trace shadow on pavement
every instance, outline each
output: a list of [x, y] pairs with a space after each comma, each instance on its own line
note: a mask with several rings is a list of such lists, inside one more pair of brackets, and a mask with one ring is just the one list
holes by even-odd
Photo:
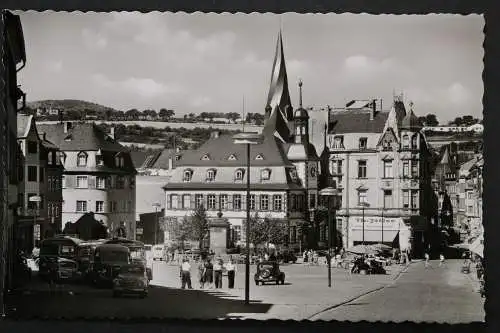
[[18, 294], [7, 296], [8, 317], [15, 319], [34, 319], [39, 318], [70, 319], [101, 319], [106, 318], [123, 319], [140, 318], [145, 319], [150, 318], [213, 319], [229, 317], [234, 318], [231, 314], [260, 313], [267, 313], [273, 304], [252, 301], [249, 305], [245, 305], [243, 300], [227, 299], [231, 296], [222, 292], [218, 295], [214, 295], [208, 292], [200, 290], [186, 290], [156, 286], [150, 289], [148, 297], [143, 299], [137, 298], [113, 298], [111, 290], [101, 290], [73, 295], [65, 294], [52, 295], [48, 293]]

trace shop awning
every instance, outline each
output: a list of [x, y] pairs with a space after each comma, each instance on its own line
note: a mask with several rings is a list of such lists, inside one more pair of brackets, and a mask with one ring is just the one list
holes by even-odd
[[[365, 230], [364, 235], [364, 240], [367, 242], [382, 242], [382, 232], [379, 230]], [[398, 230], [384, 230], [383, 239], [384, 243], [386, 242], [390, 242], [394, 241], [398, 233]], [[352, 241], [359, 242], [363, 241], [363, 234], [362, 230], [355, 229], [351, 231], [349, 237]]]

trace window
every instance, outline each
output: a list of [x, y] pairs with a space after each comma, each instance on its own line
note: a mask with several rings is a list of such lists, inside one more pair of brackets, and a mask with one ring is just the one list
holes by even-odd
[[87, 154], [84, 152], [80, 152], [77, 157], [77, 166], [82, 167], [87, 166]]
[[209, 154], [204, 154], [201, 159], [202, 160], [206, 161], [209, 160], [210, 160], [210, 158]]
[[270, 179], [270, 175], [271, 171], [270, 169], [265, 169], [261, 170], [261, 180], [268, 180]]
[[61, 179], [62, 187], [62, 188], [66, 188], [66, 177], [64, 176], [63, 175]]
[[116, 212], [117, 210], [117, 202], [115, 201], [109, 201], [109, 208], [110, 212]]
[[40, 166], [39, 169], [39, 182], [42, 183], [44, 182], [45, 177], [44, 168]]
[[362, 205], [366, 203], [367, 203], [367, 190], [358, 190], [358, 205]]
[[235, 180], [238, 181], [242, 181], [243, 179], [244, 174], [244, 170], [242, 169], [237, 169], [235, 173]]
[[125, 178], [122, 176], [117, 176], [116, 181], [116, 188], [119, 189], [124, 189], [125, 187]]
[[309, 208], [315, 208], [316, 204], [316, 195], [312, 193], [312, 194], [309, 195]]
[[283, 207], [282, 202], [282, 195], [273, 195], [273, 210], [276, 211], [282, 211]]
[[264, 158], [262, 154], [260, 154], [256, 156], [255, 159], [256, 160], [264, 160]]
[[96, 201], [96, 209], [95, 207], [96, 212], [104, 212], [104, 202], [102, 201]]
[[203, 206], [204, 206], [204, 199], [203, 194], [195, 194], [195, 208], [199, 208]]
[[367, 176], [367, 161], [365, 160], [359, 160], [358, 163], [358, 178], [366, 178]]
[[256, 208], [256, 198], [255, 194], [252, 194], [251, 193], [249, 202], [250, 206], [250, 210], [255, 210]]
[[414, 209], [418, 208], [418, 199], [419, 201], [418, 195], [418, 191], [411, 191], [411, 207]]
[[384, 162], [383, 160], [384, 168], [384, 178], [392, 178], [394, 177], [393, 170], [393, 161], [391, 160], [385, 160]]
[[330, 173], [333, 175], [337, 175], [342, 174], [342, 160], [331, 160], [330, 163]]
[[53, 152], [51, 151], [50, 150], [47, 154], [47, 161], [48, 165], [52, 165], [53, 163]]
[[467, 213], [469, 214], [473, 214], [473, 209], [474, 207], [470, 205], [468, 206], [467, 207]]
[[412, 149], [418, 149], [418, 134], [416, 134], [412, 137], [412, 141], [411, 143]]
[[409, 192], [408, 190], [403, 190], [403, 208], [409, 208], [409, 200], [410, 202]]
[[409, 160], [404, 160], [403, 163], [403, 178], [405, 178], [409, 177], [410, 173], [410, 164]]
[[37, 154], [38, 152], [38, 142], [34, 141], [28, 141], [27, 144], [27, 150], [29, 154]]
[[87, 212], [87, 201], [77, 201], [76, 204], [76, 211], [79, 212]]
[[412, 160], [411, 163], [411, 176], [414, 177], [419, 177], [418, 166], [419, 168], [419, 161], [417, 160]]
[[76, 179], [76, 187], [79, 188], [88, 188], [88, 176], [77, 176]]
[[183, 195], [183, 209], [190, 209], [191, 207], [191, 195], [187, 194], [188, 195]]
[[242, 200], [241, 195], [237, 194], [236, 194], [234, 195], [233, 196], [233, 209], [236, 211], [241, 210], [242, 206]]
[[37, 167], [35, 166], [28, 166], [28, 181], [35, 182], [37, 181]]
[[64, 152], [60, 152], [59, 156], [59, 160], [60, 160], [62, 164], [64, 164], [66, 159], [66, 154]]
[[402, 144], [403, 148], [409, 148], [410, 143], [409, 138], [410, 137], [406, 134], [404, 134], [402, 140]]
[[30, 201], [30, 198], [38, 195], [35, 193], [29, 193], [27, 194], [28, 204], [28, 209], [36, 209], [38, 204], [38, 203], [34, 201]]
[[344, 137], [340, 135], [336, 135], [338, 136], [334, 136], [333, 148], [339, 148], [343, 149], [344, 147]]
[[269, 209], [269, 196], [267, 195], [261, 195], [260, 198], [260, 209], [264, 211], [268, 211]]
[[210, 210], [215, 210], [217, 208], [216, 205], [216, 196], [213, 194], [209, 194], [207, 197], [207, 209]]
[[135, 189], [135, 176], [131, 176], [129, 180], [129, 185], [130, 189]]
[[237, 160], [236, 156], [233, 154], [231, 154], [228, 158], [228, 160], [234, 161], [232, 160]]
[[170, 203], [171, 209], [178, 209], [178, 195], [176, 194], [172, 194], [170, 197]]
[[103, 166], [104, 164], [104, 159], [102, 154], [97, 154], [96, 157], [96, 165], [99, 166]]
[[49, 191], [55, 190], [54, 189], [53, 178], [49, 176], [48, 179], [48, 187]]
[[192, 178], [193, 171], [189, 169], [188, 170], [184, 170], [183, 177], [183, 181], [186, 182], [190, 182]]
[[467, 198], [469, 199], [473, 199], [473, 193], [472, 192], [468, 192], [467, 194]]
[[60, 209], [58, 204], [55, 204], [54, 207], [54, 216], [58, 217], [59, 215], [60, 217]]
[[207, 182], [211, 182], [215, 181], [216, 171], [215, 169], [210, 169], [207, 171], [206, 180]]
[[393, 202], [392, 194], [392, 190], [383, 190], [384, 198], [383, 204], [384, 204], [383, 208], [392, 208]]
[[101, 176], [98, 176], [96, 179], [96, 187], [99, 189], [105, 189], [106, 187], [106, 178]]
[[124, 162], [124, 158], [119, 152], [117, 156], [115, 156], [115, 166], [118, 167], [124, 167], [125, 163]]
[[219, 197], [219, 201], [220, 209], [222, 210], [226, 210], [228, 205], [228, 195], [226, 194], [221, 194]]
[[366, 149], [367, 147], [367, 138], [365, 137], [363, 137], [359, 139], [359, 149]]

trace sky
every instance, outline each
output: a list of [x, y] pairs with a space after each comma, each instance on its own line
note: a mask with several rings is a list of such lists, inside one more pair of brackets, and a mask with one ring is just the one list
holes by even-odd
[[439, 14], [429, 15], [307, 14], [256, 14], [114, 13], [20, 12], [26, 43], [27, 65], [20, 73], [19, 81], [29, 101], [48, 99], [79, 99], [94, 102], [120, 110], [173, 108], [177, 115], [205, 112], [243, 112], [264, 112], [278, 33], [281, 26], [292, 103], [298, 108], [298, 80], [303, 79], [303, 106], [323, 107], [327, 105], [338, 107], [353, 99], [382, 98], [385, 107], [391, 104], [393, 92], [403, 92], [406, 100], [414, 102], [414, 111], [418, 116], [434, 113], [442, 123], [466, 114], [482, 118], [483, 29], [485, 20], [479, 15], [464, 16]]

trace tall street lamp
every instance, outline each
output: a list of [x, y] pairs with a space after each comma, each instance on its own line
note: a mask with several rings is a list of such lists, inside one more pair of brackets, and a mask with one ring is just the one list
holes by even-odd
[[42, 201], [42, 197], [38, 195], [33, 196], [29, 197], [29, 202], [33, 202], [34, 203], [33, 216], [34, 216], [33, 225], [34, 230], [33, 235], [33, 246], [37, 245], [36, 244], [36, 240], [39, 240], [41, 231], [40, 232], [41, 229], [39, 225], [37, 225], [37, 219], [39, 207], [39, 203]]
[[246, 144], [247, 161], [247, 165], [246, 178], [247, 182], [246, 191], [246, 236], [246, 247], [245, 270], [245, 305], [249, 304], [250, 275], [250, 160], [251, 162], [250, 153], [250, 146], [261, 143], [263, 139], [262, 135], [254, 132], [243, 132], [237, 134], [233, 136], [233, 140], [234, 144]]
[[366, 201], [364, 200], [359, 204], [362, 208], [362, 244], [365, 245], [365, 208], [370, 207], [370, 204]]
[[156, 245], [158, 241], [157, 239], [158, 221], [158, 216], [157, 211], [158, 213], [158, 208], [161, 207], [160, 203], [156, 202], [155, 204], [154, 202], [152, 206], [155, 207], [155, 223], [154, 240], [154, 245]]
[[332, 229], [331, 217], [332, 211], [335, 212], [339, 205], [339, 191], [332, 187], [328, 187], [321, 190], [319, 194], [327, 199], [328, 218], [328, 250], [327, 254], [328, 276], [328, 287], [331, 287], [331, 260], [332, 242], [333, 238], [336, 246], [336, 241], [337, 239], [336, 234], [337, 232], [335, 224], [334, 224]]

